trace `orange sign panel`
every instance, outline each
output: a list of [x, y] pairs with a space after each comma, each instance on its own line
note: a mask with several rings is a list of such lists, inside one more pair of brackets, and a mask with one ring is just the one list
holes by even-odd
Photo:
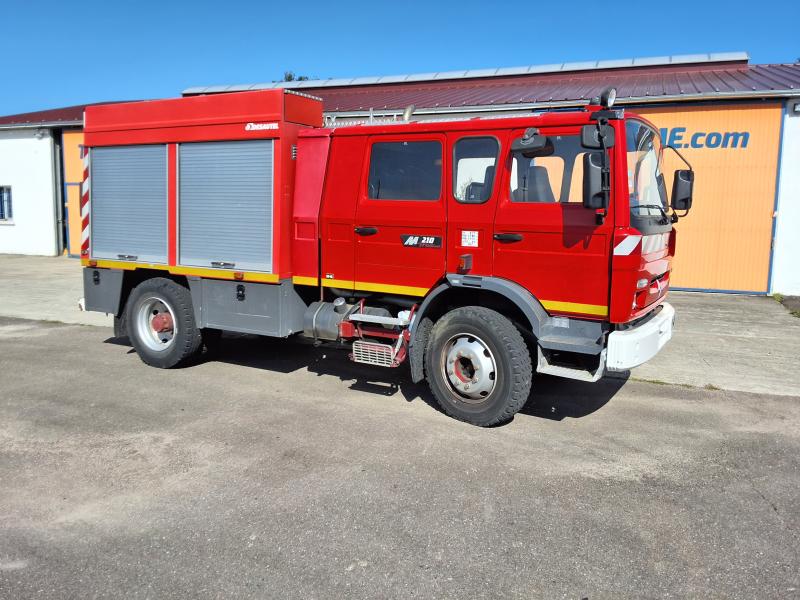
[[[673, 287], [739, 291], [767, 292], [782, 108], [779, 103], [758, 103], [687, 107], [649, 107], [634, 110], [661, 129], [663, 143], [675, 146], [692, 165], [695, 171], [694, 203], [690, 214], [677, 224], [677, 245], [672, 282]], [[668, 189], [671, 193], [672, 172], [684, 166], [672, 151], [664, 150], [664, 171]]]
[[83, 133], [78, 130], [73, 132], [64, 132], [62, 140], [62, 147], [64, 171], [66, 216], [69, 234], [67, 242], [68, 254], [76, 256], [80, 255], [82, 225], [80, 211], [80, 192], [83, 175], [83, 162], [80, 156], [80, 147], [83, 143]]

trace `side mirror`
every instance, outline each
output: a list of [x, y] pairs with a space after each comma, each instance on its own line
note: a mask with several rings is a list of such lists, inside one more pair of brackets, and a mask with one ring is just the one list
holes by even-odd
[[606, 209], [608, 202], [607, 197], [603, 189], [602, 176], [603, 156], [601, 152], [594, 152], [590, 153], [585, 153], [583, 157], [583, 207], [591, 209]]
[[680, 169], [675, 171], [671, 200], [671, 206], [674, 211], [688, 211], [692, 205], [693, 186], [694, 178], [694, 172], [689, 169]]
[[615, 140], [615, 135], [613, 127], [609, 125], [601, 125], [599, 130], [597, 125], [584, 125], [581, 129], [581, 143], [584, 148], [593, 149], [602, 149], [599, 132], [602, 131], [605, 142], [606, 148], [610, 148], [614, 146]]

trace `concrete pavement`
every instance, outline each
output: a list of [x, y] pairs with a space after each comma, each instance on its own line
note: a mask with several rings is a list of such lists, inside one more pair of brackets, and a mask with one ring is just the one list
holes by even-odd
[[112, 326], [113, 322], [111, 317], [98, 313], [81, 312], [78, 308], [78, 300], [83, 296], [81, 266], [79, 260], [66, 257], [50, 257], [7, 255], [0, 255], [0, 315], [4, 316], [103, 326]]
[[344, 355], [292, 342], [247, 338], [223, 346], [218, 360], [171, 372], [146, 367], [128, 347], [115, 344], [106, 328], [0, 319], [0, 598], [688, 598], [792, 598], [800, 588], [800, 403], [792, 397], [608, 380], [593, 384], [538, 378], [531, 403], [508, 426], [482, 430], [449, 419], [431, 407], [426, 387], [412, 385], [404, 371], [368, 368], [349, 363]]
[[[675, 337], [653, 361], [632, 371], [633, 379], [701, 387], [709, 386], [727, 390], [800, 396], [800, 371], [797, 367], [800, 350], [800, 319], [793, 317], [778, 303], [769, 298], [725, 295], [672, 292], [669, 299], [677, 309]], [[111, 326], [111, 318], [98, 313], [82, 313], [77, 308], [77, 300], [83, 295], [80, 265], [76, 259], [0, 255], [0, 315], [32, 319], [44, 319], [70, 323]]]

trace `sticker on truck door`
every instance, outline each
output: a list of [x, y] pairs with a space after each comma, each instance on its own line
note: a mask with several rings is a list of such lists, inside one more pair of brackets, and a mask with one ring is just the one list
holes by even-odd
[[401, 236], [402, 242], [404, 247], [433, 248], [441, 248], [442, 246], [441, 236], [427, 236], [408, 234], [406, 234]]

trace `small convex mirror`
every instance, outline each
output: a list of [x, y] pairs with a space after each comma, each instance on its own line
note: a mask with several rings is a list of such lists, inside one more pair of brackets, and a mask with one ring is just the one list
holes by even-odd
[[542, 155], [542, 153], [547, 151], [548, 146], [552, 147], [552, 144], [547, 136], [540, 134], [538, 128], [528, 128], [523, 135], [523, 136], [514, 140], [511, 147], [512, 152], [521, 152], [525, 156], [530, 157], [538, 155]]
[[614, 146], [615, 140], [615, 135], [613, 127], [609, 125], [601, 125], [599, 129], [598, 126], [593, 124], [585, 125], [581, 128], [581, 143], [584, 148], [591, 149], [602, 149], [602, 144], [600, 138], [600, 131], [602, 131], [605, 141], [606, 148], [610, 148]]

